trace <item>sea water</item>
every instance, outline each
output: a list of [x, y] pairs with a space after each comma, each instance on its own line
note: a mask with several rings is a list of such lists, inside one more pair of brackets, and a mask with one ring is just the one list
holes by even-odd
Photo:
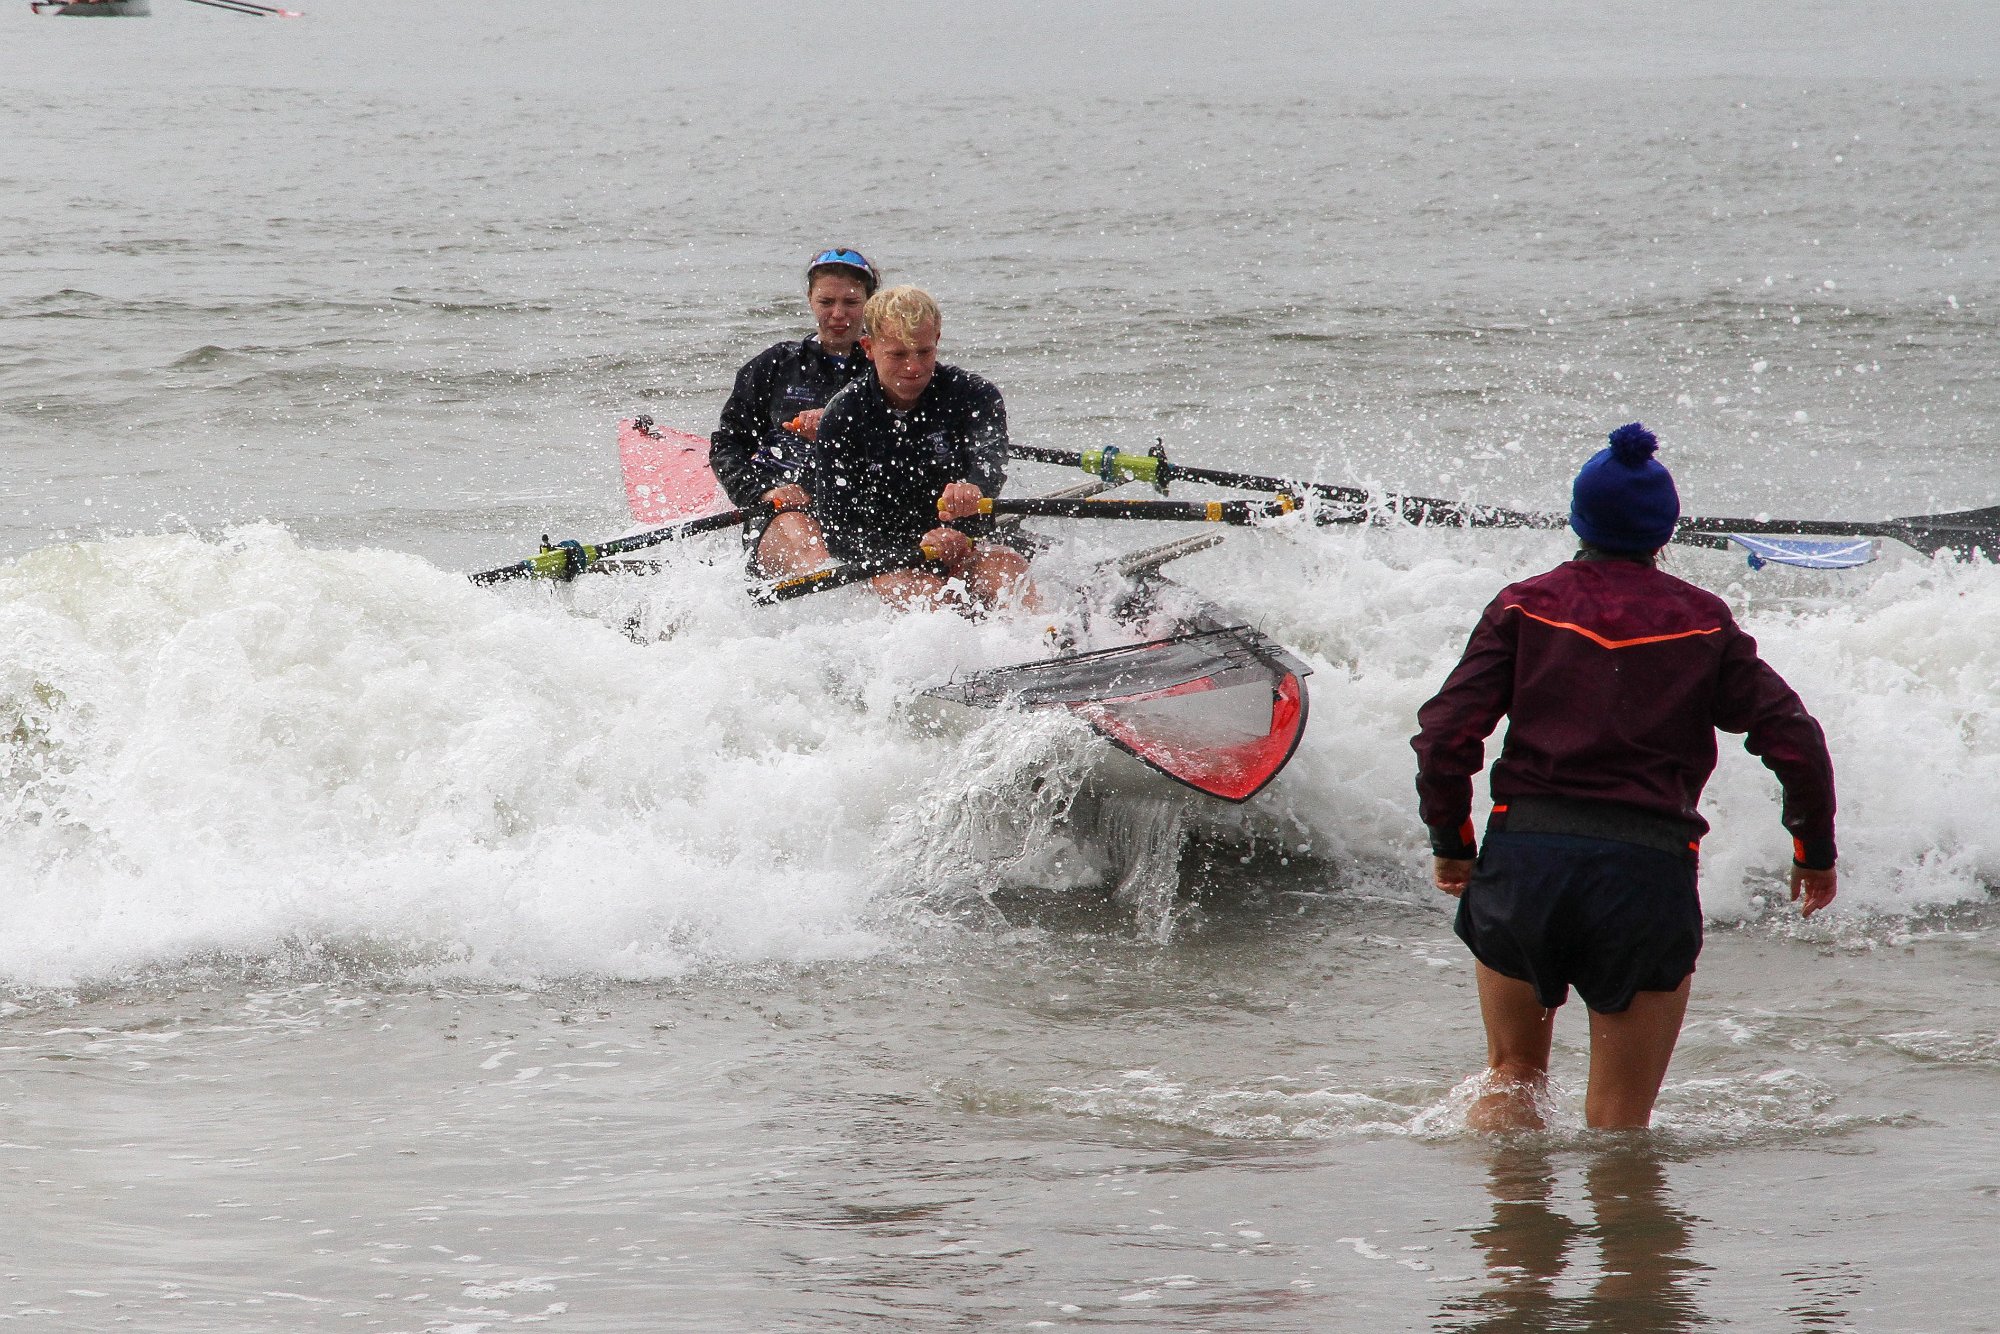
[[[1492, 592], [1569, 554], [1560, 533], [1267, 526], [1172, 568], [1311, 664], [1312, 721], [1289, 769], [1240, 809], [1108, 780], [1104, 744], [1064, 717], [936, 714], [924, 686], [1042, 651], [1043, 622], [888, 613], [857, 592], [754, 608], [729, 538], [663, 551], [660, 575], [476, 590], [461, 574], [625, 528], [611, 426], [631, 412], [706, 431], [744, 358], [807, 327], [798, 269], [823, 244], [851, 243], [943, 302], [946, 355], [1003, 387], [1016, 441], [1065, 449], [1166, 446], [1177, 460], [1551, 511], [1611, 426], [1645, 419], [1691, 513], [1875, 519], [1995, 504], [1996, 31], [1980, 5], [1801, 4], [1634, 14], [1579, 5], [862, 5], [729, 14], [696, 5], [321, 1], [292, 23], [176, 5], [122, 26], [0, 18], [0, 803], [0, 1197], [15, 1220], [0, 1259], [0, 1323], [44, 1330], [1622, 1329], [1989, 1329], [1989, 1244], [1999, 1217], [2000, 567], [1886, 548], [1859, 572], [1751, 571], [1738, 555], [1675, 550], [1670, 568], [1723, 596], [1825, 725], [1841, 779], [1841, 898], [1807, 925], [1785, 901], [1776, 783], [1729, 739], [1704, 803], [1707, 951], [1652, 1134], [1605, 1138], [1581, 1129], [1582, 1015], [1559, 1021], [1550, 1132], [1498, 1143], [1462, 1127], [1482, 1049], [1468, 960], [1426, 879], [1407, 736]], [[1047, 524], [1051, 578], [1168, 534]], [[1012, 486], [1048, 490], [1073, 478], [1020, 462]]]

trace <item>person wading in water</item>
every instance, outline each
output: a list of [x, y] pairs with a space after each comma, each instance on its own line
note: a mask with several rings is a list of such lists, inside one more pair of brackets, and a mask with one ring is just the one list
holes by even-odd
[[[1590, 1012], [1591, 1053], [1585, 1117], [1592, 1128], [1647, 1127], [1679, 1034], [1703, 933], [1696, 883], [1698, 842], [1708, 828], [1696, 806], [1717, 759], [1716, 730], [1739, 733], [1784, 788], [1783, 823], [1794, 839], [1789, 894], [1810, 917], [1836, 895], [1833, 770], [1821, 728], [1717, 597], [1656, 568], [1656, 555], [1673, 537], [1680, 503], [1652, 432], [1636, 422], [1619, 428], [1575, 477], [1570, 522], [1583, 544], [1573, 561], [1505, 589], [1486, 607], [1457, 667], [1418, 715], [1418, 808], [1431, 837], [1436, 887], [1459, 900], [1455, 930], [1473, 952], [1488, 1048], [1489, 1084], [1467, 1115], [1477, 1130], [1539, 1129], [1556, 1012], [1574, 985]], [[1489, 780], [1494, 809], [1481, 847], [1470, 822], [1473, 777], [1483, 767], [1483, 742], [1505, 715], [1508, 734]]]

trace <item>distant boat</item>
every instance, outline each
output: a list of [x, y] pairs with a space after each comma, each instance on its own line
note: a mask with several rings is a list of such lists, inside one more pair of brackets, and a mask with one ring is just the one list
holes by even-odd
[[36, 13], [47, 12], [57, 16], [100, 17], [141, 17], [150, 15], [149, 0], [32, 0], [31, 9]]
[[[101, 17], [137, 17], [150, 15], [149, 0], [31, 0], [31, 10], [38, 14], [47, 12], [57, 16]], [[304, 16], [297, 12], [263, 4], [256, 0], [191, 0], [201, 5], [259, 17], [299, 18]]]

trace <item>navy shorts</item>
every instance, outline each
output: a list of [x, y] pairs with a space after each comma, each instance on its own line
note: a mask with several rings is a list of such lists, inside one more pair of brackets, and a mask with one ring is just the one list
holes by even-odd
[[1489, 831], [1458, 909], [1454, 930], [1481, 963], [1501, 974], [1532, 984], [1545, 1008], [1562, 1006], [1572, 985], [1592, 1011], [1622, 1013], [1638, 991], [1673, 991], [1693, 972], [1703, 939], [1695, 859], [1635, 844], [1564, 834]]

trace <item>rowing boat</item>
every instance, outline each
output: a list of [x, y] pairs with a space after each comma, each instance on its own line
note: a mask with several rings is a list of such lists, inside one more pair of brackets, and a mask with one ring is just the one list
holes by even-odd
[[[972, 708], [1064, 709], [1117, 749], [1179, 785], [1229, 803], [1248, 801], [1278, 776], [1300, 744], [1309, 709], [1305, 663], [1238, 617], [1160, 574], [1162, 565], [1222, 540], [1209, 533], [1153, 547], [1100, 568], [1098, 582], [1115, 585], [1109, 617], [1114, 644], [984, 671], [930, 688], [928, 697]], [[635, 520], [650, 527], [721, 515], [729, 503], [708, 467], [706, 438], [660, 426], [644, 416], [620, 421], [618, 441], [629, 507]]]
[[[151, 15], [149, 0], [31, 0], [30, 8], [33, 13], [78, 17], [139, 17]], [[257, 0], [190, 0], [195, 4], [250, 16], [285, 18], [300, 18], [305, 16], [298, 12], [264, 4]]]
[[150, 15], [149, 0], [32, 0], [31, 10], [37, 14], [45, 13], [54, 16], [89, 17], [141, 17]]
[[977, 708], [1067, 709], [1120, 751], [1186, 788], [1231, 803], [1245, 802], [1265, 788], [1287, 764], [1302, 738], [1309, 711], [1305, 664], [1283, 647], [1223, 608], [1158, 574], [1160, 564], [1221, 540], [1207, 535], [1137, 553], [1140, 569], [1128, 560], [1117, 572], [1130, 581], [1113, 603], [1113, 618], [1138, 635], [1124, 644], [982, 671], [926, 690], [929, 697]]

